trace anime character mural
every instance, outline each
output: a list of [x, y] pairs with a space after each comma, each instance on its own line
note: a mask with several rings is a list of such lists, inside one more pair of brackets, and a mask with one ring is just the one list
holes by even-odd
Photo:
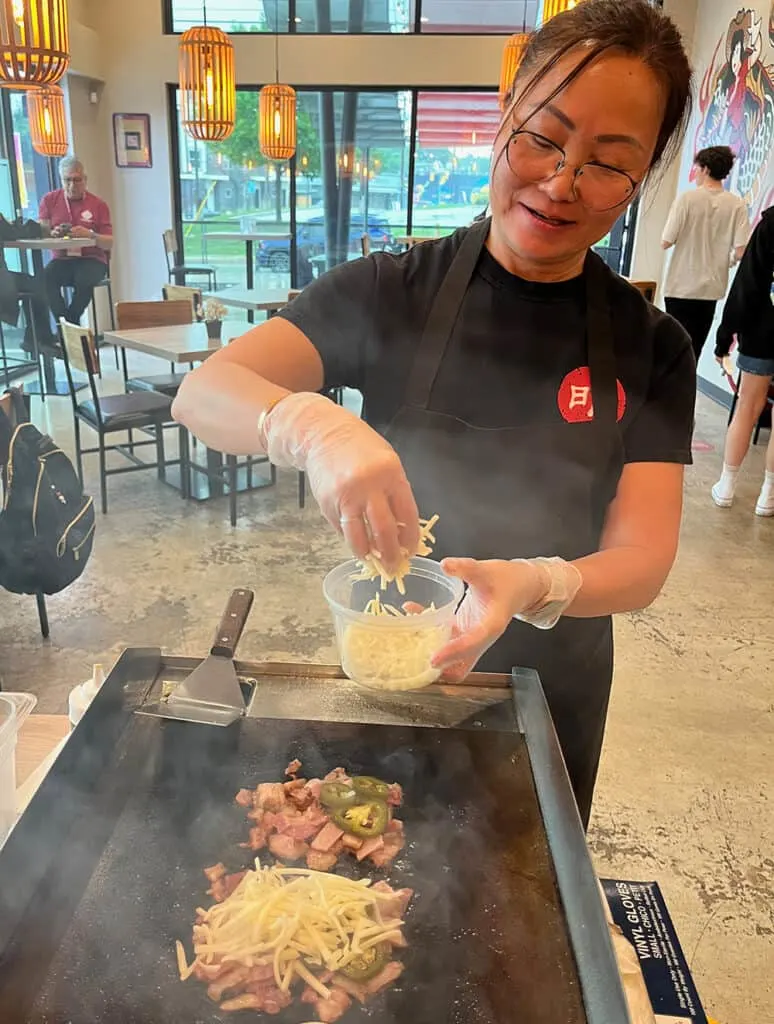
[[[699, 119], [695, 141], [695, 150], [714, 145], [729, 145], [737, 156], [737, 162], [726, 184], [745, 199], [752, 219], [757, 220], [760, 212], [774, 201], [774, 0], [772, 0], [768, 26], [764, 26], [762, 15], [750, 8], [740, 9], [730, 23], [724, 36], [719, 40], [699, 91]], [[764, 47], [764, 33], [768, 36]]]

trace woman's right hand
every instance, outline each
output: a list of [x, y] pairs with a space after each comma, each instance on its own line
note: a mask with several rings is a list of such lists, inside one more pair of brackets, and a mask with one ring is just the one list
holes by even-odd
[[361, 559], [371, 552], [378, 552], [387, 569], [396, 569], [404, 552], [415, 553], [419, 542], [418, 509], [399, 457], [390, 444], [361, 419], [321, 395], [313, 393], [294, 393], [282, 398], [265, 417], [263, 429], [268, 457], [276, 466], [289, 466], [306, 473], [310, 487], [326, 519], [343, 535], [355, 556]]

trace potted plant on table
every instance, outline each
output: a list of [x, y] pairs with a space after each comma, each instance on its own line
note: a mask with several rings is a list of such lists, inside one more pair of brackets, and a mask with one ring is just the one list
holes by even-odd
[[205, 321], [208, 337], [213, 340], [221, 340], [222, 330], [222, 324], [227, 312], [226, 307], [219, 301], [215, 299], [208, 299], [204, 305], [200, 318]]

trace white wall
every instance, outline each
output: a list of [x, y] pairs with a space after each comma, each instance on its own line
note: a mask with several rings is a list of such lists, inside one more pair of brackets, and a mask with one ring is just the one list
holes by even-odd
[[[116, 242], [113, 267], [117, 299], [155, 298], [166, 278], [161, 234], [173, 221], [169, 133], [166, 106], [166, 84], [177, 78], [177, 37], [162, 35], [161, 0], [100, 0], [76, 0], [97, 31], [105, 72], [105, 84], [96, 108], [91, 109], [79, 102], [73, 118], [74, 148], [99, 164], [98, 175], [89, 167], [90, 183], [111, 205]], [[280, 62], [282, 78], [298, 86], [391, 85], [490, 87], [497, 84], [503, 39], [498, 36], [295, 36], [280, 38]], [[153, 169], [119, 169], [114, 166], [111, 116], [116, 112], [148, 113], [151, 117]], [[237, 82], [260, 85], [274, 77], [274, 37], [235, 36]]]

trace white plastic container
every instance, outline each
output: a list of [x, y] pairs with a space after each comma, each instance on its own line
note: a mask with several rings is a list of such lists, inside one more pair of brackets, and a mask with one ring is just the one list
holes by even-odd
[[16, 819], [16, 782], [15, 759], [17, 736], [19, 729], [37, 703], [37, 698], [30, 694], [1, 692], [0, 697], [0, 846], [1, 848]]
[[[460, 580], [447, 576], [438, 563], [428, 559], [417, 557], [411, 560], [411, 573], [404, 578], [405, 596], [399, 593], [394, 583], [382, 592], [379, 580], [367, 581], [357, 580], [358, 563], [353, 560], [339, 566], [327, 575], [323, 584], [323, 591], [333, 616], [342, 668], [349, 678], [360, 685], [372, 689], [401, 691], [419, 689], [436, 681], [441, 672], [430, 664], [432, 657], [450, 638], [455, 612], [463, 596], [464, 586]], [[435, 609], [418, 615], [370, 615], [362, 610], [378, 594], [382, 602], [400, 609], [407, 602]]]

